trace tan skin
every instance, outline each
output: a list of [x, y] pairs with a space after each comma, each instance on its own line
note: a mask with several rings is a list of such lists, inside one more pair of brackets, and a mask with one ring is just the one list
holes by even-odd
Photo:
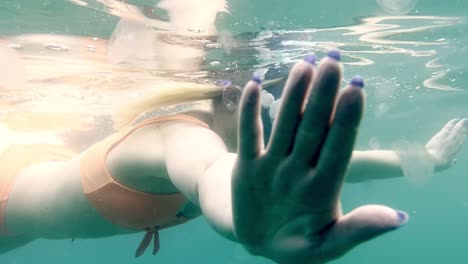
[[[33, 165], [27, 169], [17, 178], [15, 186], [12, 190], [7, 208], [7, 219], [8, 227], [16, 236], [7, 239], [2, 237], [0, 248], [0, 252], [6, 252], [35, 238], [65, 238], [98, 237], [108, 236], [125, 233], [131, 233], [136, 231], [122, 229], [111, 224], [95, 211], [82, 193], [79, 177], [79, 169], [80, 155], [69, 161]], [[161, 162], [155, 162], [155, 166], [148, 166], [132, 162], [121, 162], [120, 156], [137, 148], [139, 153], [130, 154], [132, 160], [141, 159], [154, 155], [154, 153], [142, 153], [138, 145], [150, 141], [155, 144], [155, 127], [148, 126], [139, 130], [110, 152], [108, 159], [108, 168], [113, 176], [120, 182], [134, 189], [151, 193], [173, 193], [179, 191], [169, 179], [164, 167], [161, 167]], [[192, 116], [208, 124], [217, 134], [226, 139], [226, 147], [235, 152], [236, 147], [237, 112], [225, 109], [222, 97], [213, 99], [213, 112], [190, 111], [183, 114]], [[73, 200], [73, 207], [50, 201], [57, 201], [56, 197], [60, 197], [60, 200]], [[200, 211], [194, 206], [189, 206], [187, 214], [191, 216], [199, 215]], [[132, 171], [136, 169], [138, 165], [140, 174], [136, 177]], [[47, 189], [57, 190], [53, 192], [43, 192]], [[37, 219], [32, 225], [31, 219]], [[12, 246], [3, 246], [8, 243]], [[188, 125], [182, 121], [183, 126]], [[60, 218], [54, 217], [61, 214]]]

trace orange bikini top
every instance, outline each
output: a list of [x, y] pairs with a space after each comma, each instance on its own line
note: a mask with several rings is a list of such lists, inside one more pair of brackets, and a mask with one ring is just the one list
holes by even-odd
[[114, 134], [102, 141], [94, 145], [88, 150], [84, 154], [81, 160], [81, 180], [83, 188], [83, 192], [87, 197], [89, 201], [101, 215], [111, 222], [121, 227], [137, 230], [141, 230], [147, 232], [136, 254], [137, 256], [141, 255], [154, 237], [155, 242], [153, 254], [157, 252], [159, 245], [158, 239], [159, 235], [157, 231], [171, 226], [180, 224], [189, 220], [188, 218], [178, 216], [187, 200], [182, 193], [164, 194], [153, 194], [137, 191], [127, 187], [115, 180], [110, 174], [106, 167], [106, 159], [111, 150], [138, 129], [151, 124], [174, 121], [187, 121], [208, 128], [208, 125], [195, 118], [181, 114], [153, 118], [144, 121]]

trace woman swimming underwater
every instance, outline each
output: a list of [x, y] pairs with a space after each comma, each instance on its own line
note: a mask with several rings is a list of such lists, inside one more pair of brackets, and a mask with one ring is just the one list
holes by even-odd
[[[259, 99], [263, 83], [257, 75], [241, 89], [209, 83], [183, 82], [165, 79], [143, 83], [136, 90], [144, 95], [144, 99], [123, 110], [118, 120], [119, 130], [80, 153], [59, 146], [26, 142], [11, 143], [0, 155], [0, 254], [8, 252], [39, 238], [53, 239], [98, 238], [140, 232], [144, 237], [134, 253], [139, 257], [153, 242], [153, 254], [159, 250], [159, 231], [183, 223], [203, 214], [212, 228], [221, 235], [242, 245], [253, 255], [259, 255], [280, 263], [322, 263], [337, 258], [361, 243], [404, 225], [408, 220], [407, 213], [379, 205], [367, 205], [343, 215], [340, 205], [340, 192], [343, 182], [355, 182], [404, 176], [403, 154], [388, 150], [352, 151], [363, 111], [363, 80], [356, 76], [344, 90], [339, 91], [342, 69], [339, 52], [333, 51], [317, 65], [314, 56], [308, 56], [292, 68], [284, 88], [280, 108], [276, 114], [271, 136], [264, 146]], [[45, 86], [61, 82], [68, 86], [81, 85], [84, 80], [105, 90], [105, 85], [122, 87], [127, 84], [119, 80], [148, 79], [137, 66], [142, 62], [154, 63], [144, 51], [144, 45], [157, 46], [157, 63], [146, 68], [177, 71], [198, 68], [203, 54], [200, 48], [164, 42], [153, 30], [133, 19], [120, 22], [108, 45], [107, 41], [83, 37], [51, 35], [21, 36], [24, 55], [35, 85], [42, 79]], [[203, 33], [209, 35], [217, 35], [214, 21], [218, 12], [227, 8], [225, 1], [204, 0], [203, 12], [194, 12], [201, 1], [160, 1], [159, 5], [167, 9], [176, 35]], [[430, 163], [436, 172], [450, 167], [463, 142], [468, 121], [464, 119], [450, 121], [423, 149], [422, 162]], [[109, 84], [87, 79], [87, 73], [112, 72]], [[134, 117], [155, 109], [163, 109], [158, 116], [129, 123]], [[56, 53], [62, 47], [53, 43], [61, 43], [72, 52]], [[143, 87], [158, 87], [154, 95]], [[54, 44], [45, 49], [44, 40]], [[79, 53], [80, 59], [74, 60], [75, 51]], [[125, 43], [132, 35], [134, 43]], [[111, 95], [117, 101], [120, 93]], [[52, 66], [51, 59], [60, 63]], [[63, 86], [53, 91], [64, 91]], [[190, 25], [196, 29], [187, 32]]]
[[[159, 230], [183, 223], [201, 214], [205, 216], [212, 228], [225, 237], [241, 244], [252, 254], [264, 256], [278, 263], [321, 263], [337, 258], [359, 244], [405, 224], [409, 217], [406, 213], [378, 205], [362, 206], [343, 216], [339, 200], [342, 183], [404, 176], [399, 153], [385, 150], [353, 151], [354, 143], [363, 111], [363, 80], [356, 76], [347, 87], [339, 92], [342, 70], [339, 51], [332, 51], [316, 67], [314, 55], [308, 56], [292, 68], [283, 92], [281, 106], [274, 123], [272, 136], [264, 147], [260, 110], [261, 79], [256, 76], [242, 89], [205, 84], [181, 84], [177, 90], [164, 90], [155, 97], [148, 98], [133, 108], [140, 112], [146, 108], [191, 103], [198, 106], [152, 118], [127, 126], [77, 155], [61, 148], [40, 144], [12, 144], [1, 154], [2, 172], [0, 179], [0, 252], [4, 253], [38, 239], [95, 238], [141, 232], [145, 235], [135, 255], [141, 255], [153, 240], [153, 253], [159, 250]], [[426, 156], [437, 171], [449, 168], [461, 146], [467, 129], [467, 119], [450, 121], [426, 146]]]

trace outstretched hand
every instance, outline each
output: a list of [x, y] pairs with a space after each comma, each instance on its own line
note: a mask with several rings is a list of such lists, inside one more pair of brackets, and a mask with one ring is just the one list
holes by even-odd
[[407, 214], [384, 206], [372, 205], [360, 207], [343, 216], [340, 204], [340, 191], [353, 148], [363, 110], [364, 99], [362, 90], [363, 82], [361, 78], [355, 77], [348, 86], [338, 95], [341, 76], [340, 54], [336, 51], [331, 51], [316, 70], [313, 54], [292, 68], [282, 96], [282, 104], [273, 128], [272, 136], [266, 148], [263, 145], [262, 123], [260, 117], [260, 80], [255, 79], [247, 83], [241, 100], [239, 124], [238, 158], [234, 170], [232, 186], [234, 226], [236, 238], [250, 253], [266, 257], [278, 263], [322, 263], [339, 257], [358, 244], [395, 229], [407, 222]]
[[468, 117], [463, 119], [454, 119], [450, 121], [444, 126], [442, 130], [437, 133], [425, 146], [427, 152], [432, 158], [434, 163], [434, 167], [436, 171], [441, 171], [447, 169], [454, 164], [456, 160], [455, 157], [461, 148], [463, 144], [468, 133]]

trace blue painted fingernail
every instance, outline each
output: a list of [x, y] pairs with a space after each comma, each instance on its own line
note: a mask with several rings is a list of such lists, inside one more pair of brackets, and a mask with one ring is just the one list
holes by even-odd
[[360, 88], [363, 88], [364, 86], [364, 81], [362, 76], [358, 75], [357, 75], [355, 76], [354, 76], [350, 82], [351, 85], [356, 86]]
[[341, 59], [341, 54], [339, 50], [330, 50], [328, 53], [328, 57], [329, 57], [337, 61], [340, 61]]
[[304, 58], [304, 62], [305, 61], [313, 65], [316, 65], [316, 58], [315, 54], [312, 53], [308, 55]]
[[397, 210], [396, 212], [397, 214], [399, 225], [399, 226], [403, 226], [404, 225], [408, 222], [409, 218], [409, 216], [406, 212]]
[[258, 73], [254, 73], [252, 79], [253, 81], [259, 84], [263, 83], [262, 82], [262, 78], [260, 74]]
[[217, 85], [225, 88], [226, 87], [230, 86], [232, 83], [231, 81], [227, 80], [217, 80], [216, 83]]

